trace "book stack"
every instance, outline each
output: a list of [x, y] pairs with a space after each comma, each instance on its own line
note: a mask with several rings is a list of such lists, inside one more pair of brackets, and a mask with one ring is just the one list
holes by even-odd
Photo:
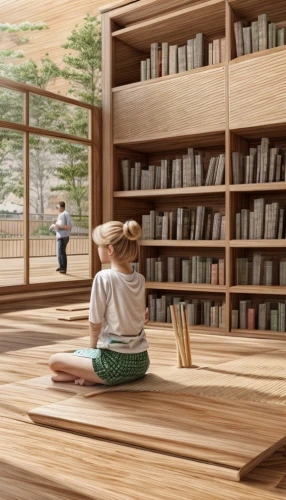
[[225, 155], [223, 154], [214, 157], [208, 158], [200, 151], [196, 151], [192, 148], [189, 148], [187, 154], [173, 159], [164, 159], [160, 160], [160, 165], [151, 165], [147, 167], [143, 166], [141, 162], [132, 162], [128, 159], [121, 161], [121, 167], [124, 191], [132, 190], [161, 189], [216, 185], [221, 185], [224, 183], [225, 167]]
[[263, 198], [254, 200], [254, 211], [250, 211], [249, 209], [243, 209], [238, 213], [236, 215], [236, 239], [283, 239], [286, 237], [285, 230], [285, 223], [284, 208], [280, 206], [279, 202], [268, 202]]
[[234, 23], [234, 29], [236, 48], [236, 53], [237, 57], [283, 45], [286, 43], [285, 28], [278, 29], [275, 23], [271, 22], [266, 13], [258, 16], [258, 20], [251, 22], [251, 24], [241, 21]]
[[208, 65], [217, 64], [225, 61], [225, 38], [221, 39], [217, 39], [209, 42], [202, 33], [198, 33], [193, 39], [188, 40], [186, 45], [181, 46], [175, 45], [171, 45], [167, 42], [159, 43], [156, 42], [151, 44], [150, 57], [141, 61], [140, 81], [144, 81], [165, 76], [184, 72], [202, 67]]
[[167, 212], [158, 212], [152, 209], [148, 215], [142, 215], [142, 234], [141, 238], [144, 240], [225, 240], [225, 216], [218, 212], [214, 214], [212, 208], [199, 206], [193, 209], [187, 208], [178, 208], [177, 211]]
[[248, 300], [241, 300], [239, 303], [239, 310], [232, 310], [232, 318], [231, 316], [232, 329], [256, 330], [263, 330], [261, 331], [269, 330], [279, 332], [286, 332], [286, 303], [280, 301], [276, 302], [264, 301], [259, 303]]
[[259, 253], [255, 253], [252, 258], [236, 258], [236, 285], [254, 285], [258, 286], [262, 285], [267, 286], [286, 286], [286, 258], [279, 258], [268, 256], [264, 256]]
[[198, 284], [225, 285], [225, 264], [224, 259], [211, 258], [207, 257], [195, 256], [189, 258], [161, 256], [162, 257], [156, 257], [146, 258], [146, 281], [157, 282], [177, 282]]
[[204, 300], [196, 299], [185, 299], [181, 297], [176, 297], [168, 294], [166, 295], [156, 293], [148, 294], [148, 304], [150, 321], [163, 322], [171, 323], [171, 317], [170, 306], [174, 305], [179, 307], [182, 303], [186, 307], [188, 324], [189, 326], [202, 325], [214, 328], [225, 328], [225, 303], [222, 301]]
[[286, 181], [286, 150], [280, 150], [278, 147], [270, 148], [270, 142], [268, 138], [263, 138], [260, 145], [255, 148], [249, 148], [249, 154], [246, 156], [239, 152], [232, 152], [232, 168], [233, 184], [264, 183]]

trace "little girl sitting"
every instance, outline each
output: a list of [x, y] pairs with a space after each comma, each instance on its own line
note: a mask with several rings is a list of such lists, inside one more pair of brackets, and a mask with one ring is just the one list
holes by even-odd
[[112, 385], [131, 381], [144, 376], [149, 366], [148, 345], [144, 331], [145, 315], [145, 280], [143, 276], [133, 270], [130, 263], [136, 259], [138, 255], [139, 246], [137, 241], [141, 234], [141, 228], [136, 221], [131, 220], [124, 223], [114, 221], [98, 226], [93, 233], [94, 242], [98, 245], [98, 251], [100, 259], [103, 264], [110, 264], [111, 268], [97, 273], [94, 279], [91, 293], [89, 318], [90, 324], [90, 349], [84, 350], [77, 350], [73, 354], [65, 353], [54, 354], [50, 359], [49, 363], [50, 367], [55, 373], [52, 377], [53, 382], [74, 382], [81, 385], [105, 384]]

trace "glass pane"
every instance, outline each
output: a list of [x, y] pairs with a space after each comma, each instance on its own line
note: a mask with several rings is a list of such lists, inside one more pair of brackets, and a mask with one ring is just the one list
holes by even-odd
[[49, 98], [34, 94], [30, 94], [29, 108], [29, 115], [30, 125], [44, 129], [63, 132], [75, 136], [86, 138], [88, 138], [88, 132], [89, 110], [87, 109], [68, 104], [58, 100]]
[[23, 93], [0, 87], [0, 120], [17, 123], [23, 123], [23, 110], [24, 98]]
[[[66, 141], [31, 135], [30, 140], [30, 283], [85, 279], [89, 277], [88, 239], [89, 235], [88, 222], [88, 166], [89, 148], [84, 146]], [[72, 216], [73, 226], [66, 249], [67, 257], [67, 270], [66, 274], [55, 271], [59, 266], [57, 252], [58, 245], [63, 243], [62, 239], [69, 235], [61, 229], [56, 234], [51, 226], [58, 218], [61, 211], [56, 208], [60, 201], [65, 201], [67, 213]], [[62, 219], [63, 225], [68, 225], [68, 215], [64, 214]], [[64, 250], [61, 245], [61, 258], [64, 258]]]
[[24, 134], [0, 128], [0, 286], [7, 286], [23, 284], [24, 280], [23, 237], [23, 135]]

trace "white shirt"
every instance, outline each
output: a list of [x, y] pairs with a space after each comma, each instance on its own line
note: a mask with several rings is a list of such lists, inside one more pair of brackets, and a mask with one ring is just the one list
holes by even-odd
[[97, 348], [104, 348], [123, 353], [139, 353], [145, 351], [149, 346], [145, 334], [144, 328], [146, 303], [145, 300], [145, 279], [140, 273], [124, 274], [111, 268], [97, 273], [94, 279], [91, 293], [89, 317], [90, 322], [95, 324], [102, 323], [101, 331], [97, 343]]
[[[71, 229], [72, 227], [72, 220], [70, 215], [66, 210], [64, 211], [59, 213], [58, 216], [56, 223], [56, 225], [66, 225], [70, 226]], [[62, 229], [58, 229], [56, 232], [56, 238], [58, 239], [70, 236], [71, 230]]]

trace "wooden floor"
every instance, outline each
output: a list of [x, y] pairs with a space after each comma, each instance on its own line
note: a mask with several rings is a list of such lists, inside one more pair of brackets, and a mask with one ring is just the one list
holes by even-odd
[[[266, 500], [286, 498], [286, 449], [282, 448], [252, 471], [239, 483], [213, 478], [207, 478], [197, 473], [191, 473], [188, 460], [152, 452], [66, 432], [38, 426], [31, 423], [26, 411], [33, 408], [66, 400], [79, 392], [88, 392], [90, 388], [82, 388], [68, 384], [63, 388], [56, 387], [50, 382], [47, 361], [52, 352], [69, 351], [88, 345], [88, 325], [86, 320], [69, 323], [58, 321], [56, 308], [59, 304], [57, 299], [45, 300], [45, 309], [40, 301], [21, 305], [1, 305], [0, 310], [0, 377], [1, 391], [0, 414], [0, 496], [1, 500], [63, 500], [140, 500]], [[282, 353], [286, 352], [286, 344], [282, 341], [242, 339], [200, 335], [194, 335], [192, 339], [194, 364], [209, 369], [209, 377], [221, 370], [221, 365], [235, 362], [242, 371], [242, 363], [256, 354]], [[176, 366], [174, 338], [170, 332], [149, 331], [151, 368]], [[89, 296], [72, 297], [74, 303], [87, 302]], [[268, 382], [266, 370], [265, 385], [271, 382], [271, 375]], [[61, 300], [61, 305], [72, 300]]]
[[[68, 270], [66, 275], [55, 271], [58, 266], [57, 259], [55, 256], [51, 257], [34, 257], [30, 258], [30, 284], [40, 283], [57, 282], [84, 279], [89, 279], [89, 259], [88, 255], [73, 255], [68, 257]], [[0, 259], [0, 286], [6, 286], [24, 284], [24, 260], [21, 258], [5, 259]]]

